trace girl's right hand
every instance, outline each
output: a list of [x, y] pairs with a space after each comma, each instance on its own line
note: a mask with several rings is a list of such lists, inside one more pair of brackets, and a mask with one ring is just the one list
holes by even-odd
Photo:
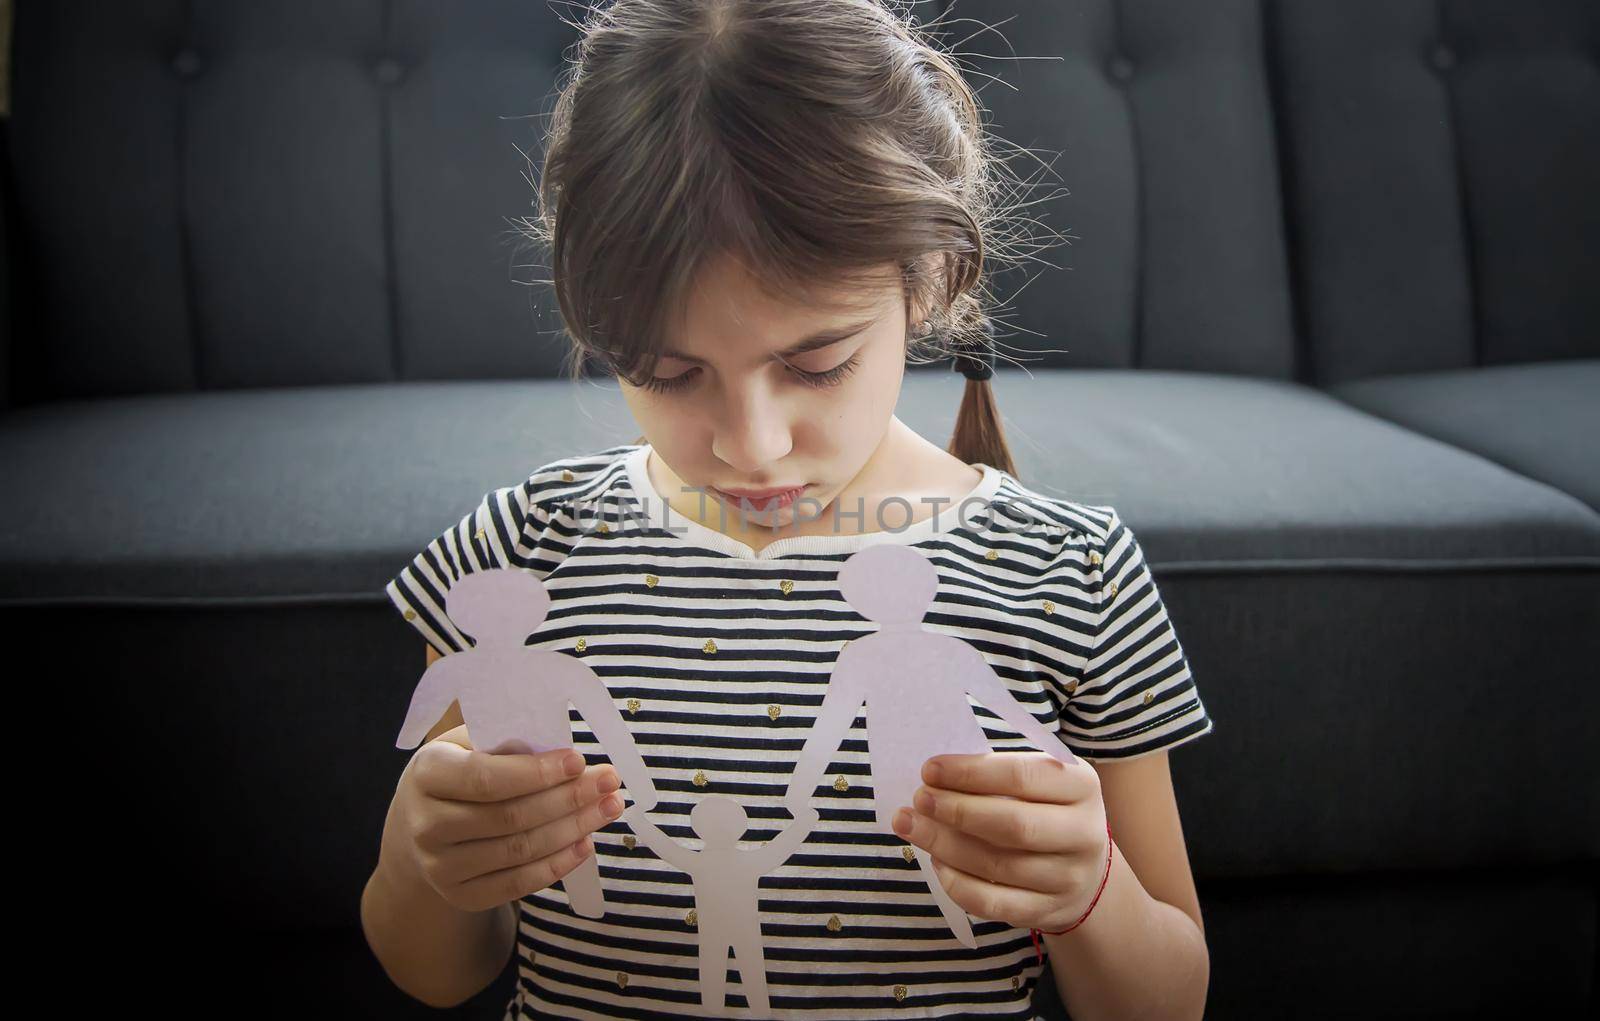
[[588, 836], [622, 814], [624, 806], [619, 776], [611, 765], [587, 767], [581, 754], [569, 747], [536, 754], [489, 754], [473, 749], [464, 724], [420, 745], [403, 771], [385, 828], [384, 844], [403, 859], [400, 866], [424, 879], [445, 901], [466, 912], [493, 909], [550, 886], [578, 866], [594, 849]]

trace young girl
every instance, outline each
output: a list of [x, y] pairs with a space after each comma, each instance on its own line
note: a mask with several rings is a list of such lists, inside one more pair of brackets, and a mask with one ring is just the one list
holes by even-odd
[[[887, 833], [875, 823], [864, 730], [845, 738], [809, 803], [821, 816], [794, 853], [759, 881], [766, 992], [752, 1008], [748, 978], [728, 970], [726, 1014], [750, 1017], [1036, 1017], [1031, 997], [1047, 963], [1074, 1019], [1201, 1016], [1210, 966], [1165, 753], [1213, 729], [1138, 543], [1114, 508], [1040, 496], [1017, 480], [988, 381], [994, 351], [981, 291], [996, 229], [996, 174], [974, 96], [957, 67], [904, 12], [879, 0], [621, 0], [591, 14], [548, 139], [533, 236], [549, 249], [554, 287], [575, 351], [613, 373], [644, 435], [636, 443], [554, 459], [489, 494], [388, 583], [388, 596], [428, 643], [427, 662], [470, 646], [443, 612], [449, 587], [470, 572], [509, 566], [536, 573], [552, 597], [547, 619], [528, 643], [582, 659], [608, 686], [656, 787], [650, 823], [688, 850], [700, 849], [688, 815], [706, 798], [734, 799], [749, 822], [745, 846], [758, 848], [795, 823], [784, 797], [841, 648], [875, 628], [841, 598], [837, 572], [850, 554], [882, 541], [913, 546], [937, 569], [940, 587], [923, 626], [971, 643], [1017, 700], [1080, 758], [1064, 766], [979, 707], [994, 752], [928, 759], [920, 790]], [[438, 1005], [459, 1003], [490, 984], [515, 952], [520, 980], [506, 1017], [702, 1016], [694, 887], [620, 818], [630, 798], [581, 716], [573, 715], [574, 750], [498, 756], [476, 751], [455, 705], [405, 768], [361, 908], [368, 940], [392, 979], [414, 997]], [[908, 429], [893, 415], [907, 363], [953, 353], [968, 379], [949, 451]], [[576, 912], [560, 879], [595, 855], [607, 905], [602, 917]], [[915, 848], [931, 854], [946, 894], [972, 918], [958, 934], [919, 874]]]

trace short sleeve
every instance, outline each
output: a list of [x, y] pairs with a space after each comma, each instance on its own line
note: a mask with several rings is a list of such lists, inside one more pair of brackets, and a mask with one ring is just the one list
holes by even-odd
[[1090, 586], [1098, 585], [1098, 604], [1088, 656], [1074, 692], [1065, 703], [1059, 726], [1061, 737], [1074, 753], [1092, 760], [1124, 760], [1169, 749], [1213, 731], [1213, 722], [1200, 698], [1186, 655], [1170, 620], [1153, 575], [1133, 532], [1112, 508], [1103, 541], [1090, 557]]
[[454, 627], [444, 610], [447, 590], [460, 578], [479, 570], [516, 566], [532, 569], [542, 578], [553, 565], [545, 560], [544, 535], [550, 524], [550, 511], [542, 504], [530, 499], [526, 484], [500, 488], [487, 493], [460, 521], [432, 540], [384, 586], [386, 594], [405, 619], [441, 656], [465, 649], [471, 643]]

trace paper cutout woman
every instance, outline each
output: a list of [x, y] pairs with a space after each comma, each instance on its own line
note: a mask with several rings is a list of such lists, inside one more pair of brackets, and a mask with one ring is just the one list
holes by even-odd
[[[527, 647], [526, 638], [544, 623], [552, 600], [539, 577], [518, 568], [493, 568], [464, 575], [446, 595], [446, 614], [457, 628], [474, 639], [474, 647], [436, 660], [428, 666], [415, 690], [397, 742], [399, 748], [415, 748], [456, 699], [461, 703], [461, 713], [475, 748], [492, 753], [535, 753], [574, 746], [568, 704], [574, 705], [598, 739], [635, 803], [647, 809], [655, 806], [658, 794], [630, 733], [605, 684], [586, 663], [558, 652]], [[606, 906], [596, 856], [591, 855], [561, 880], [575, 913], [592, 918], [603, 917]]]
[[795, 821], [761, 848], [745, 850], [737, 846], [748, 825], [745, 809], [733, 799], [713, 795], [697, 803], [690, 811], [690, 826], [705, 843], [701, 852], [687, 849], [661, 831], [635, 803], [621, 816], [656, 855], [692, 877], [699, 942], [700, 985], [704, 1010], [724, 1013], [728, 955], [731, 946], [750, 1010], [763, 1017], [770, 1011], [759, 910], [759, 878], [783, 864], [805, 840], [819, 813], [808, 807], [794, 813]]
[[[861, 615], [880, 624], [878, 632], [849, 641], [838, 656], [819, 713], [800, 754], [784, 806], [798, 818], [865, 701], [867, 716], [867, 739], [876, 819], [881, 830], [893, 834], [891, 819], [899, 807], [912, 805], [925, 760], [940, 754], [981, 754], [993, 751], [967, 698], [969, 693], [1041, 749], [1064, 762], [1075, 761], [1069, 749], [1017, 701], [976, 648], [959, 638], [923, 629], [923, 619], [936, 596], [939, 574], [923, 554], [904, 545], [882, 543], [861, 549], [846, 560], [839, 571], [839, 587], [846, 601]], [[945, 891], [927, 851], [910, 844], [927, 885], [959, 942], [970, 948], [977, 946], [968, 915]]]

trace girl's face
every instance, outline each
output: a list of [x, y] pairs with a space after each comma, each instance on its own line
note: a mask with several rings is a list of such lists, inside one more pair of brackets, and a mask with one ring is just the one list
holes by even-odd
[[[644, 436], [661, 462], [659, 492], [671, 507], [695, 519], [725, 520], [730, 527], [779, 528], [799, 520], [802, 530], [815, 532], [832, 522], [833, 512], [817, 515], [860, 476], [889, 431], [904, 372], [908, 323], [899, 274], [893, 266], [884, 271], [880, 302], [854, 314], [782, 303], [764, 294], [740, 264], [726, 257], [708, 265], [694, 289], [681, 328], [667, 339], [651, 383], [638, 388], [619, 378], [619, 384]], [[802, 486], [804, 503], [737, 499], [724, 490], [764, 490]], [[858, 510], [855, 501], [840, 505], [841, 516]]]

